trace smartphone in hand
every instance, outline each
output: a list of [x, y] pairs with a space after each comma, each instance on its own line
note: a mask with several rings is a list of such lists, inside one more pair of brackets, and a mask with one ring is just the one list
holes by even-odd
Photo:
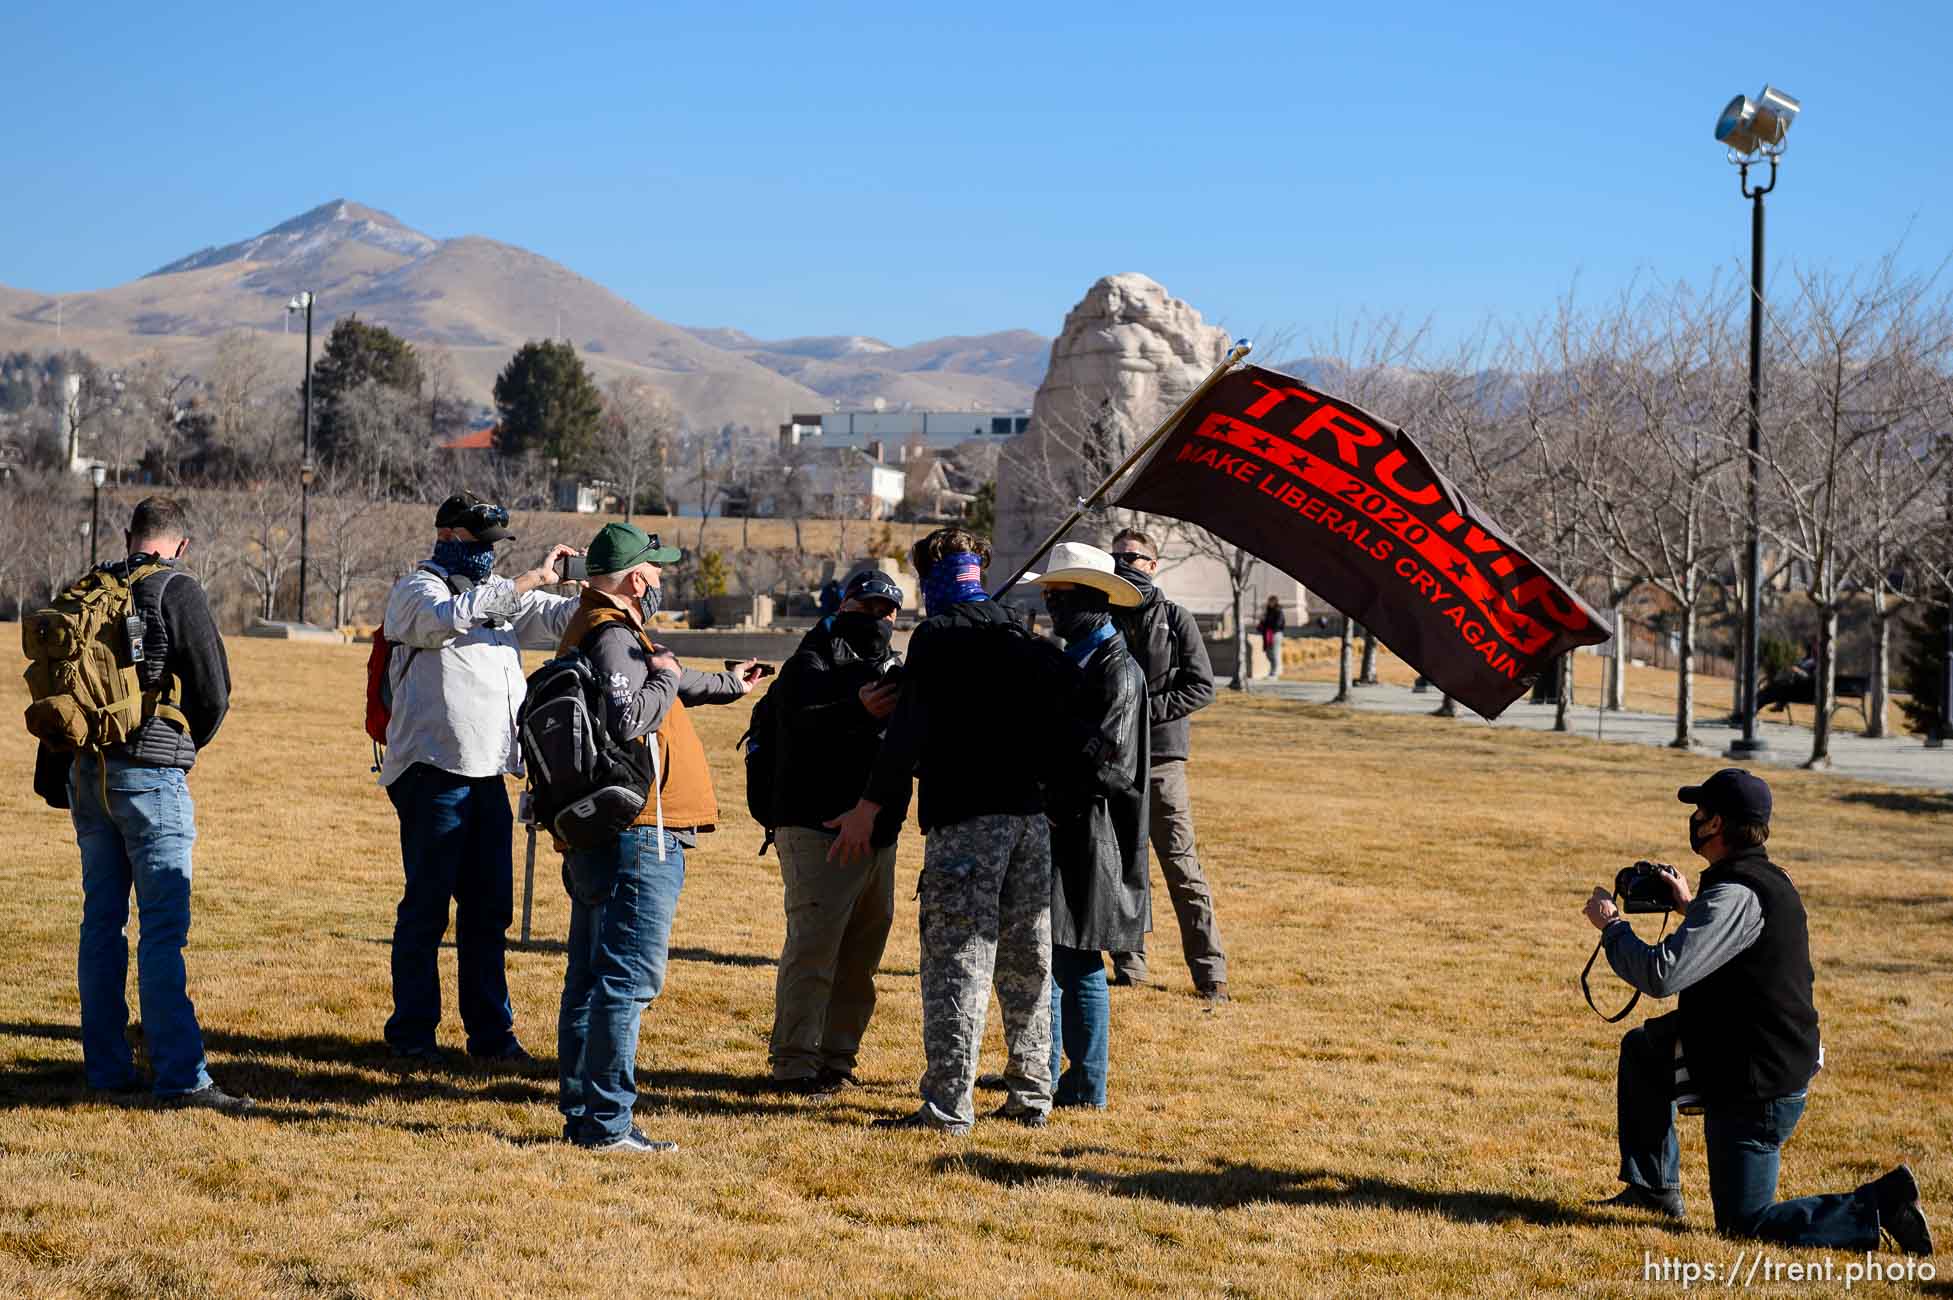
[[562, 561], [560, 568], [562, 580], [566, 582], [584, 582], [588, 581], [587, 558], [583, 555], [566, 556]]
[[[757, 681], [774, 674], [776, 670], [774, 666], [763, 662], [754, 664], [747, 680]], [[728, 659], [723, 661], [726, 669], [731, 670], [738, 668], [744, 661]]]

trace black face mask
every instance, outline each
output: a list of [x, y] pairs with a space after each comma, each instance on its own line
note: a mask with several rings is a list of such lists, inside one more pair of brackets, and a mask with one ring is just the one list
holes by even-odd
[[1116, 556], [1114, 562], [1114, 569], [1117, 576], [1122, 577], [1138, 589], [1143, 598], [1151, 591], [1153, 584], [1152, 577], [1122, 556]]
[[1691, 816], [1688, 828], [1691, 850], [1699, 852], [1703, 846], [1712, 837], [1704, 833], [1702, 829], [1708, 820], [1708, 816]]
[[1068, 643], [1076, 642], [1090, 635], [1109, 620], [1109, 603], [1104, 593], [1091, 589], [1047, 590], [1044, 597], [1046, 606], [1052, 617], [1054, 630]]
[[886, 619], [878, 618], [864, 611], [843, 611], [831, 616], [834, 633], [864, 660], [875, 661], [887, 656], [894, 631], [893, 624]]

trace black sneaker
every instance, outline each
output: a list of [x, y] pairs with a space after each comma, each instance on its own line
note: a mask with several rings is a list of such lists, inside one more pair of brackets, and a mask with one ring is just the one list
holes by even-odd
[[812, 1097], [832, 1096], [842, 1090], [845, 1085], [823, 1073], [789, 1079], [775, 1079], [772, 1086], [779, 1092], [790, 1095]]
[[166, 1099], [165, 1106], [181, 1109], [197, 1108], [214, 1110], [225, 1113], [241, 1113], [252, 1109], [255, 1103], [250, 1098], [226, 1093], [213, 1082], [193, 1091]]
[[1197, 996], [1210, 1007], [1226, 1004], [1231, 1001], [1225, 980], [1197, 987]]
[[915, 1111], [905, 1116], [877, 1118], [871, 1122], [871, 1127], [886, 1130], [932, 1130], [950, 1136], [965, 1136], [969, 1131], [971, 1126], [968, 1122], [944, 1121], [926, 1103]]
[[[482, 1054], [469, 1053], [469, 1061], [478, 1066], [507, 1068], [527, 1073], [540, 1069], [540, 1062], [518, 1042], [498, 1052]], [[438, 1048], [436, 1054], [438, 1060]]]
[[410, 1069], [439, 1068], [446, 1065], [446, 1058], [439, 1047], [432, 1043], [410, 1047], [390, 1046], [388, 1054], [391, 1060], [402, 1067]]
[[1862, 1189], [1870, 1192], [1875, 1204], [1880, 1228], [1903, 1254], [1927, 1257], [1933, 1253], [1933, 1242], [1929, 1226], [1918, 1204], [1919, 1190], [1916, 1180], [1908, 1165], [1902, 1164]]
[[1115, 970], [1109, 978], [1108, 983], [1115, 987], [1143, 987], [1149, 985], [1150, 981], [1144, 973], [1137, 973]]
[[1679, 1188], [1664, 1189], [1658, 1192], [1635, 1184], [1628, 1184], [1616, 1196], [1588, 1202], [1595, 1207], [1644, 1210], [1678, 1221], [1686, 1218], [1683, 1198]]
[[987, 1073], [979, 1076], [974, 1086], [979, 1090], [988, 1091], [1004, 1091], [1008, 1085], [1007, 1077], [1000, 1073]]
[[676, 1142], [651, 1140], [634, 1126], [624, 1134], [612, 1139], [596, 1143], [576, 1143], [580, 1150], [602, 1154], [617, 1153], [662, 1154], [678, 1151]]
[[823, 1066], [818, 1076], [832, 1091], [837, 1092], [847, 1089], [862, 1087], [862, 1080], [851, 1070], [828, 1066]]
[[990, 1113], [991, 1118], [1007, 1121], [1031, 1129], [1041, 1129], [1047, 1127], [1049, 1119], [1047, 1112], [1025, 1109], [1016, 1109], [1007, 1104]]

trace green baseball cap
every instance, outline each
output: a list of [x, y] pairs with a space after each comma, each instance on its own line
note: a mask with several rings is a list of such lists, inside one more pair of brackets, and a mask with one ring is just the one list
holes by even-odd
[[594, 575], [607, 575], [624, 571], [646, 563], [662, 566], [678, 562], [684, 556], [681, 548], [663, 546], [657, 534], [648, 534], [633, 524], [613, 523], [604, 526], [595, 536], [586, 553], [587, 572]]

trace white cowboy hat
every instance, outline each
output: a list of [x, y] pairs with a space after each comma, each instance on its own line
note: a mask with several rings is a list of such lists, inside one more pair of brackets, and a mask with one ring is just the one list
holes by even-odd
[[1036, 583], [1066, 582], [1094, 588], [1105, 593], [1111, 605], [1122, 607], [1136, 607], [1142, 603], [1142, 597], [1137, 588], [1114, 572], [1114, 561], [1109, 553], [1097, 547], [1081, 543], [1061, 542], [1053, 547], [1049, 556], [1051, 568], [1042, 573], [1027, 572], [1021, 581]]

